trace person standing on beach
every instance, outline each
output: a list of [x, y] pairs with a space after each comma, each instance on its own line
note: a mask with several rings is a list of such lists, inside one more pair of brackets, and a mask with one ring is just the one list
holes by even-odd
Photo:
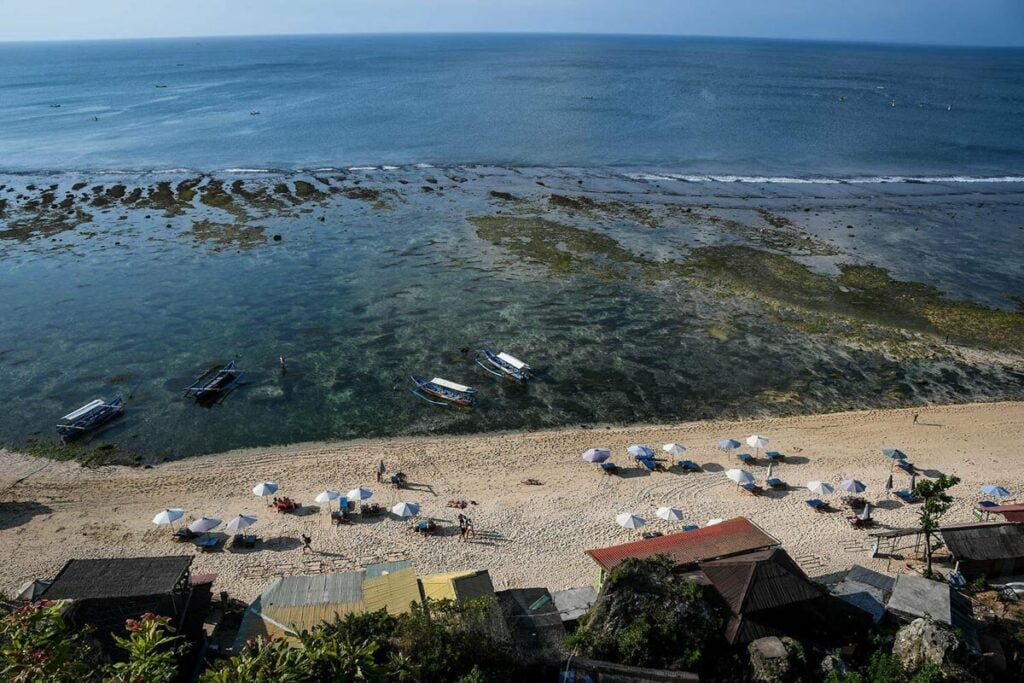
[[312, 552], [311, 544], [312, 540], [309, 536], [303, 534], [301, 537], [303, 545], [302, 548], [302, 553], [305, 554], [308, 552]]
[[378, 483], [382, 482], [384, 473], [386, 472], [386, 467], [384, 462], [382, 458], [377, 465], [376, 470], [376, 480]]
[[913, 416], [913, 423], [914, 425], [918, 424], [919, 413], [915, 413]]

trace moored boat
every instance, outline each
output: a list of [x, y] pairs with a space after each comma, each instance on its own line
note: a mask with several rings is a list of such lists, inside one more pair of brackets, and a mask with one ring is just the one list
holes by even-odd
[[495, 353], [489, 349], [481, 349], [482, 358], [477, 360], [479, 365], [490, 372], [511, 378], [523, 382], [531, 376], [531, 367], [519, 359], [505, 352]]
[[198, 401], [205, 401], [218, 400], [235, 385], [241, 374], [234, 360], [222, 367], [214, 367], [196, 379], [185, 391], [186, 395], [194, 397]]
[[62, 422], [57, 425], [57, 432], [63, 440], [73, 439], [97, 428], [114, 418], [123, 413], [124, 409], [123, 401], [121, 395], [108, 402], [102, 399], [96, 399], [61, 418]]
[[430, 396], [452, 404], [464, 406], [472, 406], [475, 402], [475, 390], [467, 386], [436, 377], [428, 381], [420, 376], [412, 375], [411, 380], [417, 388], [413, 391], [422, 397]]

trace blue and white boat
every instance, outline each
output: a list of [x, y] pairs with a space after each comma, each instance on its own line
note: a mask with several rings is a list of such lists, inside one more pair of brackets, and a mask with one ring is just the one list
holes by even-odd
[[108, 402], [102, 399], [96, 399], [61, 418], [62, 422], [57, 425], [58, 433], [64, 441], [73, 439], [97, 428], [125, 412], [121, 395]]
[[429, 381], [417, 375], [412, 375], [411, 379], [416, 387], [412, 392], [429, 401], [432, 396], [448, 403], [462, 406], [471, 407], [476, 401], [475, 390], [467, 386], [436, 377]]
[[519, 359], [505, 352], [495, 353], [489, 349], [483, 348], [481, 352], [482, 358], [476, 359], [479, 365], [493, 374], [510, 378], [520, 381], [526, 381], [531, 375], [531, 367]]

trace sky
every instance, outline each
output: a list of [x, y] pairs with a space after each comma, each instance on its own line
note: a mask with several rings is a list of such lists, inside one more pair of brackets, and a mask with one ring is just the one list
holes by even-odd
[[1024, 0], [0, 0], [0, 41], [325, 33], [495, 32], [614, 33], [663, 34], [993, 46], [1024, 46]]

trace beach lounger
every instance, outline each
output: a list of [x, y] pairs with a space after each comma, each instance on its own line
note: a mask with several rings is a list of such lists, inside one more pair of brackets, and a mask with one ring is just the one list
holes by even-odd
[[701, 467], [691, 460], [684, 460], [678, 463], [679, 467], [685, 472], [697, 472], [701, 471]]
[[853, 510], [863, 509], [867, 503], [867, 502], [864, 498], [856, 496], [844, 496], [841, 501], [847, 506]]
[[206, 536], [195, 541], [196, 547], [202, 552], [209, 552], [218, 548], [222, 541], [222, 538], [218, 536]]
[[637, 458], [637, 460], [642, 466], [650, 471], [666, 471], [662, 464], [651, 458]]
[[642, 533], [642, 538], [646, 539], [650, 539], [659, 537], [663, 536], [663, 533], [659, 531], [651, 531]]
[[785, 460], [785, 456], [781, 453], [777, 451], [769, 451], [765, 453], [765, 457], [772, 462], [780, 462]]
[[910, 491], [906, 490], [900, 490], [895, 492], [896, 496], [906, 503], [915, 503], [919, 501]]
[[378, 503], [367, 503], [360, 506], [360, 514], [366, 516], [375, 516], [383, 513], [383, 509]]
[[746, 483], [739, 486], [743, 489], [743, 490], [752, 495], [759, 495], [763, 492], [762, 488], [753, 483]]
[[874, 520], [870, 515], [865, 518], [860, 515], [847, 516], [848, 522], [855, 528], [865, 528], [874, 524]]
[[987, 508], [996, 507], [998, 504], [992, 501], [979, 501], [978, 504], [981, 508]]
[[915, 474], [915, 469], [913, 464], [902, 460], [897, 461], [897, 466], [909, 474]]
[[685, 532], [692, 531], [694, 531], [700, 528], [699, 525], [695, 524], [687, 524], [682, 526], [682, 530]]
[[243, 546], [249, 548], [255, 548], [258, 538], [254, 535], [235, 534], [232, 539], [232, 543], [233, 547], [238, 546]]
[[829, 505], [827, 502], [820, 499], [809, 499], [805, 501], [807, 505], [813, 509], [817, 512], [824, 512], [829, 509]]
[[435, 535], [439, 530], [438, 525], [431, 519], [423, 519], [425, 520], [420, 520], [413, 525], [412, 529], [416, 532], [425, 535]]
[[766, 481], [767, 485], [774, 490], [783, 490], [789, 487], [784, 481], [777, 478], [771, 478]]
[[619, 475], [619, 470], [618, 466], [613, 463], [609, 462], [604, 462], [599, 465], [604, 472], [609, 475]]
[[174, 540], [179, 542], [184, 541], [190, 541], [198, 538], [199, 534], [194, 533], [186, 527], [176, 530], [173, 536]]
[[741, 453], [737, 455], [739, 460], [746, 464], [756, 464], [756, 460], [753, 456], [748, 453]]

